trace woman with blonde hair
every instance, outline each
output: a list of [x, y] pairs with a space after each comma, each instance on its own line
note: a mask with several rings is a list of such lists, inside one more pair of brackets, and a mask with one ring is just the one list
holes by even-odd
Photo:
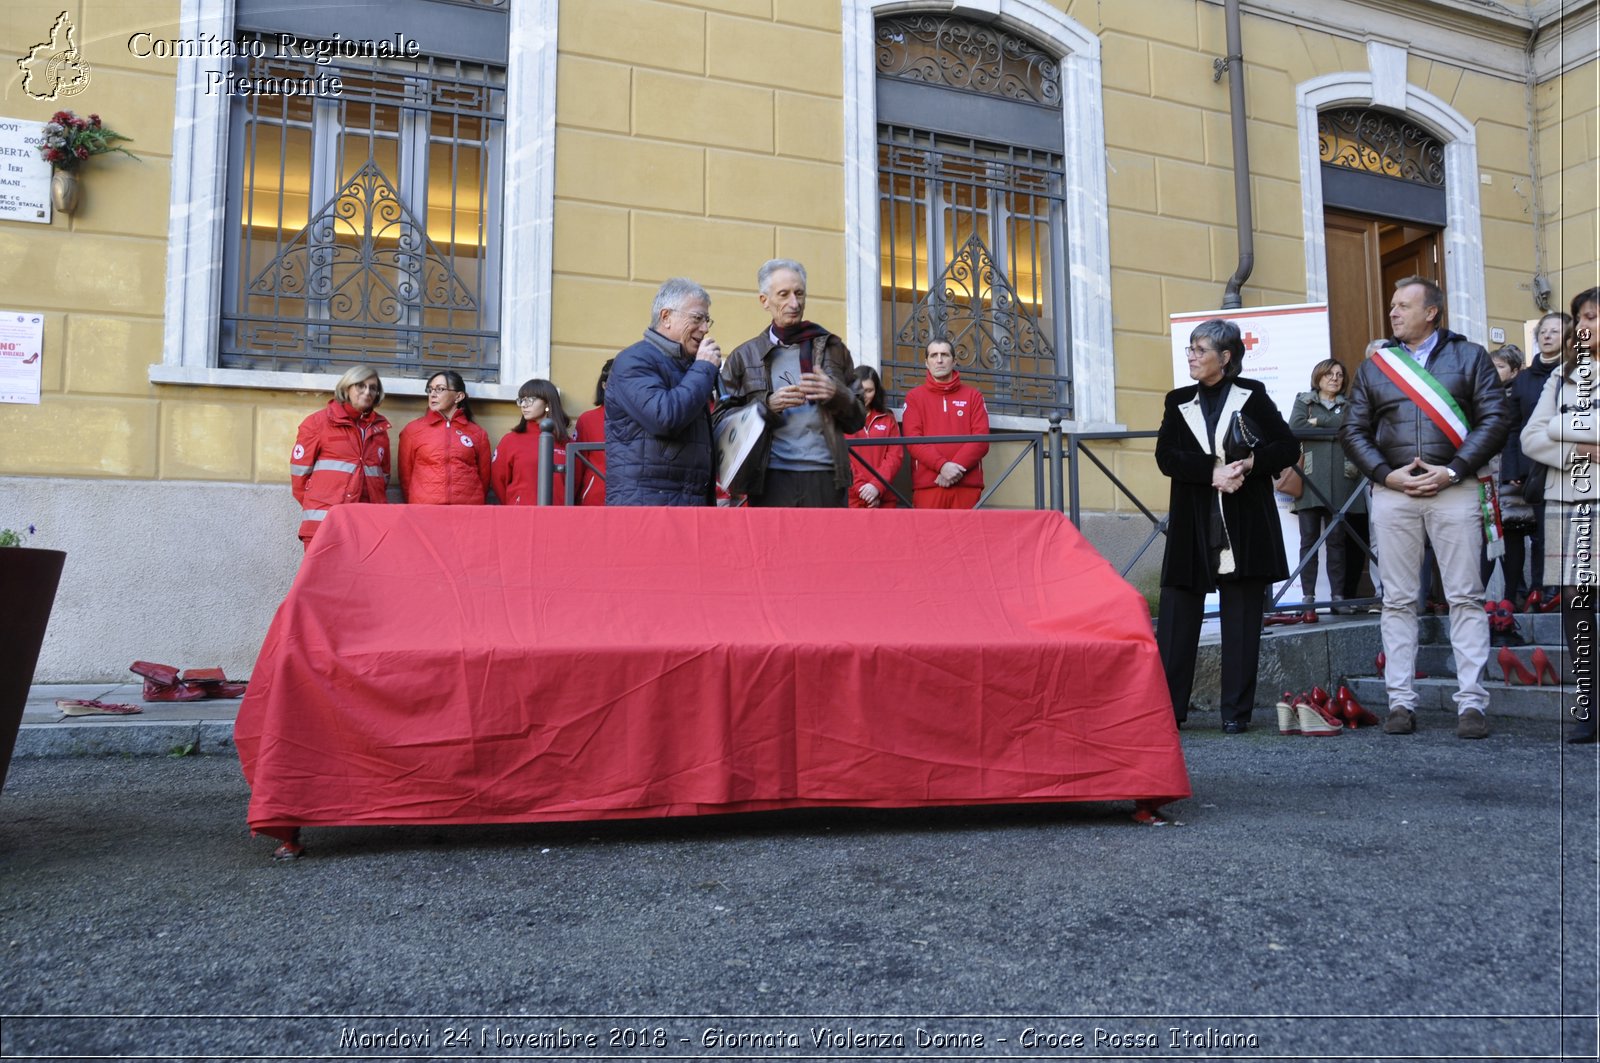
[[390, 422], [376, 411], [385, 394], [376, 370], [362, 364], [346, 371], [335, 384], [332, 401], [302, 422], [291, 455], [291, 490], [301, 507], [300, 540], [307, 547], [332, 506], [355, 503], [385, 503], [391, 463]]

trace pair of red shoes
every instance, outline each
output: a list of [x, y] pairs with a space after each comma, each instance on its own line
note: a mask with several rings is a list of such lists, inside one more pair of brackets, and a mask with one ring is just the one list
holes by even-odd
[[1492, 632], [1500, 634], [1508, 634], [1516, 630], [1515, 610], [1511, 601], [1507, 599], [1496, 602], [1485, 602], [1485, 608]]
[[1525, 611], [1532, 613], [1537, 612], [1547, 613], [1560, 610], [1562, 602], [1562, 594], [1559, 589], [1551, 591], [1548, 598], [1538, 589], [1530, 591], [1526, 600]]
[[1281, 626], [1305, 623], [1314, 624], [1319, 622], [1318, 615], [1314, 609], [1306, 609], [1301, 612], [1289, 613], [1278, 612], [1266, 615], [1263, 620], [1263, 626]]
[[1347, 686], [1341, 685], [1333, 697], [1320, 687], [1313, 687], [1310, 692], [1297, 695], [1286, 692], [1277, 706], [1280, 734], [1319, 737], [1337, 735], [1347, 727], [1351, 729], [1380, 724], [1378, 717], [1361, 706]]
[[1553, 685], [1560, 686], [1561, 681], [1552, 661], [1542, 647], [1534, 647], [1530, 659], [1531, 671], [1529, 665], [1524, 665], [1509, 647], [1501, 647], [1497, 657], [1497, 663], [1502, 670], [1503, 680], [1510, 686], [1513, 676], [1523, 685], [1543, 685], [1546, 676]]
[[180, 673], [178, 669], [169, 665], [135, 660], [129, 669], [144, 679], [142, 697], [145, 702], [186, 702], [216, 698], [232, 699], [242, 697], [247, 687], [247, 681], [227, 681], [222, 668], [189, 669]]

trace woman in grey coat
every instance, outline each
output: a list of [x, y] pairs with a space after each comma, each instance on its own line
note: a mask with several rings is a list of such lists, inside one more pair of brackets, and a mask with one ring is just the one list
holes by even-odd
[[[1302, 441], [1305, 484], [1301, 495], [1290, 508], [1298, 514], [1302, 555], [1322, 533], [1324, 527], [1332, 527], [1325, 544], [1331, 597], [1335, 604], [1343, 601], [1346, 584], [1347, 544], [1344, 521], [1334, 524], [1333, 517], [1360, 486], [1360, 474], [1345, 457], [1336, 437]], [[1296, 434], [1308, 430], [1339, 429], [1344, 422], [1348, 377], [1342, 364], [1331, 357], [1316, 364], [1311, 373], [1311, 390], [1297, 395], [1289, 423]], [[1318, 556], [1312, 553], [1301, 572], [1302, 595], [1307, 605], [1314, 600], [1319, 567]], [[1365, 497], [1352, 502], [1349, 512], [1365, 513]], [[1346, 607], [1336, 604], [1333, 611], [1343, 613]]]

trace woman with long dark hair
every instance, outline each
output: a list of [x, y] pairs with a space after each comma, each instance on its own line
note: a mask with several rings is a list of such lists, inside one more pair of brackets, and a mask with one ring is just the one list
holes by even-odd
[[[848, 497], [849, 508], [895, 508], [899, 505], [896, 495], [890, 488], [903, 463], [905, 453], [903, 446], [883, 445], [851, 448], [853, 480]], [[846, 439], [882, 439], [901, 436], [900, 428], [892, 412], [888, 410], [880, 376], [874, 367], [863, 365], [855, 368], [853, 384], [866, 408], [866, 422], [861, 430], [846, 435]]]
[[487, 434], [473, 419], [463, 379], [457, 371], [447, 370], [431, 374], [426, 385], [428, 412], [406, 425], [400, 436], [400, 479], [407, 503], [417, 504], [483, 504], [490, 483], [491, 449]]
[[[605, 443], [605, 394], [615, 358], [609, 358], [603, 363], [597, 380], [593, 408], [577, 417], [574, 441], [584, 443]], [[577, 500], [579, 505], [604, 506], [606, 497], [605, 468], [605, 453], [603, 449], [583, 452], [582, 459], [578, 461], [578, 477]]]
[[569, 440], [569, 422], [562, 405], [559, 391], [550, 380], [536, 378], [521, 384], [517, 401], [522, 418], [502, 439], [493, 456], [491, 482], [496, 495], [504, 505], [536, 505], [538, 500], [539, 441], [542, 433], [541, 421], [547, 418], [553, 422], [554, 452], [554, 470], [552, 476], [552, 505], [565, 505], [565, 485], [566, 445]]

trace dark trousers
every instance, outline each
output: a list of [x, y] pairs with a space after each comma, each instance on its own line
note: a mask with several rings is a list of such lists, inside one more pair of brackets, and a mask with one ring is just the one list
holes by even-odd
[[753, 507], [784, 508], [843, 508], [847, 506], [847, 490], [835, 486], [833, 471], [796, 471], [770, 468], [765, 472], [763, 494], [750, 496], [748, 504]]
[[[1221, 637], [1220, 711], [1223, 721], [1250, 721], [1256, 695], [1259, 652], [1268, 581], [1250, 580], [1219, 582]], [[1197, 652], [1206, 595], [1177, 587], [1162, 586], [1157, 623], [1157, 642], [1177, 720], [1186, 720], [1193, 685]]]
[[[1346, 513], [1345, 565], [1342, 594], [1347, 599], [1360, 598], [1360, 586], [1363, 574], [1370, 563], [1366, 548], [1371, 546], [1370, 530], [1367, 513]], [[1357, 545], [1357, 536], [1364, 545]]]

